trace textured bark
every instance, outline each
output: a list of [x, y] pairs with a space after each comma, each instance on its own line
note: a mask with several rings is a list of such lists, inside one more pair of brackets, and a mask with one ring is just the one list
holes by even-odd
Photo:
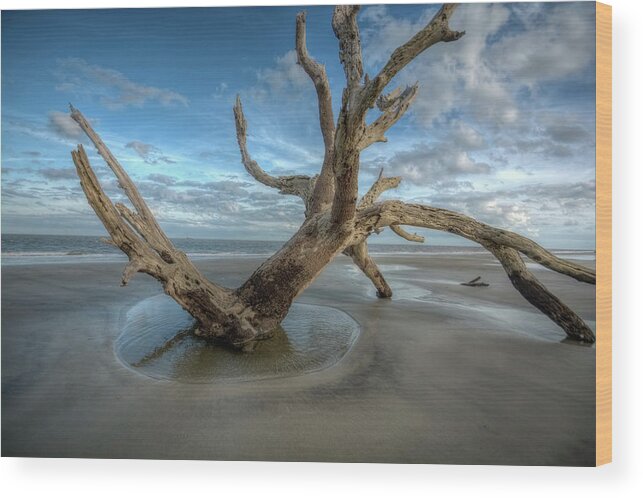
[[376, 295], [380, 298], [390, 298], [393, 294], [392, 290], [386, 281], [376, 264], [368, 253], [367, 245], [365, 241], [364, 241], [349, 247], [343, 252], [351, 258], [354, 262], [372, 282], [376, 289]]
[[[285, 317], [294, 300], [339, 253], [347, 254], [372, 282], [379, 297], [391, 297], [392, 290], [368, 252], [367, 238], [387, 228], [406, 240], [423, 243], [424, 237], [406, 231], [402, 226], [414, 226], [450, 232], [481, 244], [499, 260], [516, 289], [530, 302], [557, 323], [574, 340], [593, 342], [594, 335], [578, 316], [545, 288], [527, 269], [520, 254], [550, 269], [587, 283], [595, 283], [595, 273], [591, 270], [558, 258], [526, 237], [487, 225], [465, 215], [442, 209], [390, 200], [379, 201], [380, 195], [400, 185], [401, 177], [385, 177], [382, 171], [367, 193], [358, 200], [358, 180], [361, 151], [373, 143], [385, 141], [385, 132], [401, 118], [413, 102], [418, 85], [382, 93], [393, 77], [418, 55], [436, 43], [458, 40], [464, 33], [449, 29], [449, 18], [457, 6], [447, 3], [421, 31], [393, 52], [388, 61], [371, 81], [363, 71], [357, 14], [360, 7], [343, 5], [335, 8], [332, 25], [339, 42], [339, 52], [346, 78], [338, 120], [334, 123], [331, 92], [325, 68], [310, 56], [306, 44], [306, 18], [303, 12], [296, 19], [295, 42], [298, 63], [311, 79], [317, 92], [320, 128], [324, 144], [324, 158], [319, 175], [274, 176], [262, 169], [249, 153], [247, 142], [247, 123], [239, 96], [234, 106], [236, 132], [242, 162], [247, 172], [257, 181], [286, 195], [296, 195], [305, 202], [305, 222], [285, 245], [264, 263], [237, 289], [228, 289], [206, 280], [185, 254], [177, 250], [161, 228], [128, 175], [80, 112], [73, 108], [71, 115], [91, 140], [116, 177], [132, 205], [113, 204], [101, 187], [81, 145], [72, 154], [85, 196], [110, 235], [108, 242], [120, 248], [130, 260], [123, 273], [123, 286], [137, 272], [147, 273], [161, 282], [163, 289], [196, 319], [198, 334], [247, 350], [258, 340], [265, 339]], [[377, 106], [381, 114], [367, 126], [365, 119], [367, 111]]]
[[478, 243], [487, 249], [499, 260], [515, 288], [532, 304], [560, 326], [571, 339], [583, 342], [595, 342], [595, 336], [592, 330], [568, 307], [545, 288], [527, 268], [522, 259], [520, 253], [548, 268], [587, 283], [595, 284], [595, 271], [559, 258], [532, 241], [515, 233], [495, 228], [461, 214], [447, 210], [414, 204], [407, 204], [400, 201], [384, 201], [361, 212], [357, 224], [359, 237], [374, 230], [397, 224], [402, 224], [444, 231], [458, 235]]
[[393, 225], [406, 225], [420, 227], [449, 232], [466, 238], [487, 247], [488, 244], [511, 247], [536, 262], [552, 270], [569, 276], [585, 283], [595, 284], [596, 276], [595, 271], [578, 264], [561, 259], [557, 257], [530, 239], [515, 233], [490, 226], [463, 214], [444, 209], [417, 204], [411, 204], [400, 201], [384, 201], [360, 211], [356, 224], [355, 238], [359, 239], [376, 230]]
[[487, 247], [501, 263], [514, 287], [533, 305], [545, 314], [562, 328], [569, 338], [582, 342], [595, 343], [595, 333], [575, 313], [542, 285], [527, 268], [517, 250], [507, 246], [489, 245]]
[[324, 158], [320, 173], [315, 185], [309, 213], [316, 214], [328, 208], [332, 200], [335, 188], [333, 170], [333, 161], [335, 130], [331, 90], [324, 66], [315, 61], [308, 53], [306, 42], [306, 15], [304, 11], [297, 15], [296, 26], [296, 40], [297, 62], [306, 72], [311, 79], [317, 91], [320, 126], [324, 144]]

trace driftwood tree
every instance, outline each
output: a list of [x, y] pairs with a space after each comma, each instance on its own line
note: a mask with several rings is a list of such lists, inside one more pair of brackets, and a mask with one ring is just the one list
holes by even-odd
[[[239, 97], [234, 106], [237, 137], [243, 165], [249, 174], [263, 184], [285, 194], [299, 196], [305, 205], [305, 222], [283, 247], [259, 267], [243, 285], [236, 289], [229, 289], [206, 279], [184, 253], [178, 250], [164, 233], [128, 175], [80, 112], [72, 107], [71, 116], [82, 128], [113, 172], [133, 207], [112, 203], [101, 187], [81, 144], [72, 155], [82, 187], [90, 204], [110, 234], [110, 241], [130, 258], [121, 278], [124, 286], [136, 271], [146, 273], [160, 281], [165, 291], [196, 319], [196, 334], [242, 349], [251, 349], [255, 341], [267, 338], [285, 317], [294, 300], [339, 253], [347, 254], [373, 283], [380, 298], [391, 297], [392, 291], [368, 251], [367, 238], [387, 228], [407, 240], [422, 242], [423, 238], [406, 231], [403, 226], [421, 227], [453, 233], [482, 245], [499, 260], [515, 288], [531, 303], [561, 327], [570, 339], [594, 343], [594, 333], [574, 312], [544, 287], [528, 269], [523, 257], [582, 282], [595, 284], [595, 272], [582, 266], [560, 259], [531, 240], [510, 231], [495, 228], [453, 211], [395, 200], [377, 201], [382, 192], [399, 186], [401, 178], [380, 176], [365, 195], [358, 199], [358, 178], [361, 152], [375, 142], [386, 141], [385, 132], [404, 115], [416, 96], [418, 84], [384, 93], [385, 88], [402, 69], [421, 53], [438, 43], [456, 41], [465, 34], [449, 28], [449, 20], [457, 5], [445, 4], [423, 29], [392, 53], [388, 61], [373, 79], [364, 74], [357, 17], [359, 7], [342, 5], [334, 9], [332, 26], [339, 43], [339, 57], [344, 69], [346, 82], [338, 118], [334, 119], [330, 87], [324, 66], [312, 59], [306, 48], [306, 13], [297, 15], [295, 37], [298, 62], [314, 83], [318, 98], [319, 118], [325, 151], [320, 173], [314, 176], [271, 176], [252, 159], [247, 146], [247, 124]], [[367, 125], [366, 112], [377, 105], [379, 117]]]

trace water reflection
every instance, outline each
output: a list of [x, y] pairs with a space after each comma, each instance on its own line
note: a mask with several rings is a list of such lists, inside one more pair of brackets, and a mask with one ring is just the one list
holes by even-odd
[[329, 367], [338, 362], [348, 351], [359, 334], [359, 325], [347, 314], [334, 308], [302, 304], [295, 304], [279, 329], [275, 330], [272, 338], [258, 343], [252, 353], [244, 353], [226, 348], [196, 336], [192, 332], [192, 318], [167, 296], [161, 295], [142, 301], [128, 312], [124, 329], [116, 344], [116, 353], [125, 364], [143, 374], [154, 378], [193, 383], [246, 381], [300, 375]]

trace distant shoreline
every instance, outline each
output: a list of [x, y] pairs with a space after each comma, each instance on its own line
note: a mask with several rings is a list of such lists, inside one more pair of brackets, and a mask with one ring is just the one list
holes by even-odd
[[[24, 265], [89, 263], [126, 261], [126, 257], [117, 249], [102, 242], [98, 236], [79, 236], [16, 234], [2, 234], [2, 266]], [[266, 258], [273, 255], [286, 241], [252, 241], [248, 240], [177, 238], [174, 241], [178, 248], [187, 253], [189, 257], [196, 259], [241, 258]], [[487, 250], [477, 245], [472, 245], [399, 244], [373, 243], [369, 245], [371, 255], [380, 257], [387, 255], [412, 256], [469, 255], [486, 254]], [[595, 251], [591, 249], [554, 249], [553, 252], [560, 257], [587, 261], [595, 259]]]

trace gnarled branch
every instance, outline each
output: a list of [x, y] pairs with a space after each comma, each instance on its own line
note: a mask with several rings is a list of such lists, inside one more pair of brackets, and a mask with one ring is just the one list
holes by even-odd
[[264, 185], [277, 189], [282, 194], [293, 195], [300, 196], [308, 209], [309, 203], [310, 205], [312, 190], [317, 177], [311, 177], [304, 175], [273, 176], [264, 171], [251, 157], [247, 148], [247, 122], [244, 115], [240, 96], [237, 96], [234, 110], [237, 138], [243, 164], [246, 170], [251, 176]]
[[343, 251], [345, 255], [351, 257], [353, 261], [371, 281], [375, 287], [377, 296], [381, 298], [390, 298], [393, 293], [374, 260], [369, 255], [366, 241], [365, 240], [347, 248]]
[[392, 224], [389, 228], [397, 235], [402, 238], [412, 242], [424, 243], [425, 239], [424, 237], [419, 235], [415, 233], [412, 234], [403, 229], [400, 225]]
[[360, 211], [356, 222], [356, 237], [365, 237], [375, 229], [400, 224], [427, 228], [449, 232], [469, 239], [485, 247], [497, 257], [514, 285], [526, 299], [559, 325], [571, 339], [594, 343], [594, 335], [590, 328], [571, 310], [546, 289], [527, 269], [519, 255], [521, 253], [538, 263], [552, 270], [569, 276], [583, 282], [595, 284], [595, 271], [580, 265], [560, 259], [534, 242], [518, 234], [489, 226], [465, 215], [448, 210], [415, 204], [408, 204], [401, 201], [384, 201]]
[[336, 191], [334, 195], [331, 217], [332, 223], [339, 226], [354, 218], [356, 209], [359, 165], [359, 154], [361, 150], [376, 141], [384, 141], [384, 132], [401, 117], [412, 101], [416, 91], [413, 87], [398, 95], [397, 106], [393, 102], [394, 98], [389, 96], [381, 101], [384, 109], [382, 116], [367, 129], [365, 122], [366, 112], [375, 105], [382, 92], [394, 76], [416, 57], [435, 43], [458, 40], [464, 33], [451, 30], [448, 24], [449, 19], [456, 8], [457, 4], [445, 4], [425, 27], [406, 43], [395, 50], [381, 71], [371, 80], [365, 78], [364, 84], [361, 83], [363, 72], [360, 38], [356, 17], [359, 8], [354, 6], [337, 6], [334, 11], [333, 20], [333, 29], [339, 41], [340, 57], [346, 76], [347, 85], [344, 91], [341, 109], [336, 132], [334, 166]]
[[458, 235], [478, 243], [484, 242], [513, 248], [537, 263], [556, 272], [567, 275], [579, 281], [595, 285], [596, 277], [595, 271], [581, 265], [559, 258], [548, 251], [535, 242], [523, 236], [507, 230], [499, 229], [478, 221], [466, 215], [444, 209], [392, 200], [381, 202], [369, 208], [360, 211], [356, 224], [358, 233], [395, 224], [420, 227], [444, 231]]
[[85, 196], [110, 235], [110, 241], [128, 256], [129, 262], [124, 269], [121, 283], [125, 286], [136, 272], [147, 273], [161, 282], [166, 293], [173, 298], [197, 320], [200, 334], [211, 338], [220, 339], [233, 346], [241, 348], [267, 333], [251, 324], [251, 315], [229, 289], [219, 286], [205, 278], [183, 252], [177, 250], [162, 230], [128, 175], [78, 110], [72, 108], [73, 117], [97, 147], [98, 151], [111, 168], [137, 211], [132, 211], [122, 204], [113, 204], [100, 185], [82, 145], [72, 152], [72, 158]]
[[449, 42], [457, 40], [466, 33], [451, 30], [449, 26], [449, 19], [459, 4], [444, 4], [427, 25], [403, 45], [394, 50], [387, 62], [377, 75], [371, 80], [364, 90], [362, 97], [361, 108], [366, 109], [370, 108], [385, 88], [393, 78], [398, 73], [415, 58], [433, 45], [439, 42]]
[[399, 87], [388, 95], [383, 95], [378, 98], [377, 104], [382, 113], [372, 124], [368, 125], [360, 141], [360, 148], [363, 149], [376, 142], [386, 142], [385, 132], [393, 126], [405, 113], [415, 98], [419, 84], [408, 86], [402, 91]]
[[171, 253], [175, 251], [173, 245], [161, 229], [151, 211], [143, 199], [135, 185], [131, 180], [120, 164], [89, 123], [79, 110], [70, 105], [71, 116], [78, 124], [95, 146], [98, 152], [115, 175], [119, 185], [123, 190], [140, 216], [141, 220], [146, 226], [146, 239], [159, 254], [163, 252]]
[[296, 22], [296, 42], [297, 62], [305, 71], [314, 83], [318, 98], [320, 125], [325, 146], [332, 149], [333, 144], [335, 127], [332, 106], [332, 99], [329, 81], [324, 66], [313, 59], [308, 53], [306, 43], [306, 12], [301, 12], [297, 15]]
[[297, 61], [309, 76], [313, 82], [317, 93], [320, 124], [321, 131], [324, 143], [324, 158], [321, 170], [314, 187], [309, 214], [315, 214], [330, 206], [334, 193], [334, 178], [332, 166], [335, 132], [335, 127], [330, 86], [324, 66], [315, 61], [308, 53], [306, 43], [306, 12], [301, 12], [297, 15], [296, 24], [296, 43]]
[[359, 87], [363, 74], [363, 69], [360, 37], [357, 22], [357, 17], [360, 7], [359, 5], [340, 5], [335, 7], [332, 22], [332, 26], [335, 34], [339, 41], [339, 55], [340, 61], [343, 65], [347, 83], [347, 90], [350, 92]]
[[517, 250], [510, 247], [490, 244], [484, 246], [491, 251], [502, 265], [514, 287], [532, 304], [562, 328], [570, 338], [578, 341], [591, 343], [595, 342], [595, 334], [584, 322], [581, 318], [545, 287], [528, 269]]
[[110, 240], [126, 254], [130, 261], [123, 275], [122, 282], [125, 286], [134, 272], [143, 271], [155, 277], [159, 277], [163, 272], [163, 268], [166, 264], [159, 255], [142, 241], [131, 226], [122, 218], [117, 209], [103, 190], [95, 174], [92, 169], [88, 158], [83, 146], [79, 145], [77, 150], [72, 151], [72, 158], [83, 190], [91, 207], [92, 207], [110, 235]]
[[362, 198], [359, 203], [358, 208], [363, 209], [372, 205], [379, 197], [385, 191], [396, 188], [403, 179], [400, 177], [383, 177], [383, 167], [379, 173], [378, 177], [369, 190]]

